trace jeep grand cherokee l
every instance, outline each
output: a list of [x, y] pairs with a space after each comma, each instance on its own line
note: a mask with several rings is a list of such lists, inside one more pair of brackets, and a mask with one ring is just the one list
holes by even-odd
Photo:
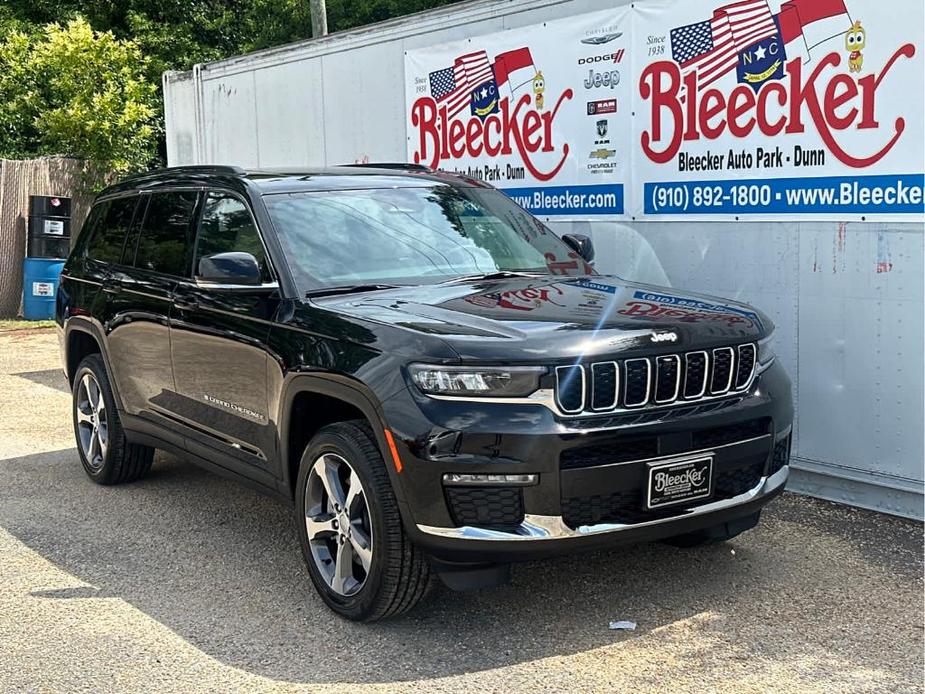
[[765, 314], [740, 303], [630, 282], [595, 272], [590, 238], [557, 235], [492, 187], [460, 176], [397, 165], [294, 172], [250, 171], [229, 167], [181, 167], [134, 177], [99, 194], [64, 270], [56, 306], [64, 364], [73, 392], [73, 420], [81, 463], [92, 480], [105, 485], [137, 480], [149, 470], [155, 448], [169, 450], [291, 503], [309, 576], [327, 605], [349, 619], [370, 621], [403, 612], [418, 603], [434, 574], [456, 589], [504, 581], [511, 562], [628, 542], [667, 540], [684, 545], [728, 539], [756, 524], [760, 509], [783, 489], [787, 477], [792, 414], [790, 383], [769, 347], [773, 328]]

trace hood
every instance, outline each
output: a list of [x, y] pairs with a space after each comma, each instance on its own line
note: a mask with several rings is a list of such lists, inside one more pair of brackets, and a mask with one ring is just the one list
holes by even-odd
[[449, 344], [463, 360], [542, 362], [572, 359], [579, 357], [630, 356], [635, 353], [678, 352], [757, 340], [770, 333], [773, 327], [768, 317], [746, 304], [659, 287], [630, 283], [615, 277], [601, 276], [574, 278], [548, 276], [537, 278], [512, 278], [447, 285], [426, 285], [374, 292], [314, 299], [315, 305], [351, 316], [437, 337]]

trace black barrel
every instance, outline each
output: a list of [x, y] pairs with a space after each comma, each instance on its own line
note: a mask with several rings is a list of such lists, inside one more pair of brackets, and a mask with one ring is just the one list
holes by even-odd
[[67, 258], [70, 248], [71, 198], [56, 196], [29, 196], [28, 242], [28, 257], [37, 258]]

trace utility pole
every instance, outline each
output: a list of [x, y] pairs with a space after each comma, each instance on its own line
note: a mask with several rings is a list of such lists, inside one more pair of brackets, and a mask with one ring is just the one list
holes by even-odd
[[310, 7], [312, 26], [312, 35], [314, 39], [328, 34], [326, 7], [326, 0], [310, 0]]

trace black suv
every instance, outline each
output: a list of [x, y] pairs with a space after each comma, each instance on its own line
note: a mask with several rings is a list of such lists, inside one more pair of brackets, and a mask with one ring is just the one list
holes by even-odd
[[155, 448], [169, 450], [277, 496], [292, 506], [310, 577], [328, 606], [347, 618], [369, 621], [401, 613], [419, 602], [435, 573], [453, 588], [480, 587], [507, 579], [511, 562], [630, 542], [661, 540], [687, 545], [725, 540], [756, 525], [760, 509], [783, 489], [787, 476], [793, 405], [789, 381], [770, 349], [772, 323], [761, 312], [742, 304], [596, 274], [590, 238], [557, 235], [494, 188], [464, 177], [400, 164], [292, 172], [243, 170], [231, 167], [182, 167], [146, 174], [107, 188], [97, 199], [64, 270], [56, 306], [64, 364], [73, 392], [73, 417], [80, 458], [89, 477], [102, 485], [133, 481], [148, 472]]

